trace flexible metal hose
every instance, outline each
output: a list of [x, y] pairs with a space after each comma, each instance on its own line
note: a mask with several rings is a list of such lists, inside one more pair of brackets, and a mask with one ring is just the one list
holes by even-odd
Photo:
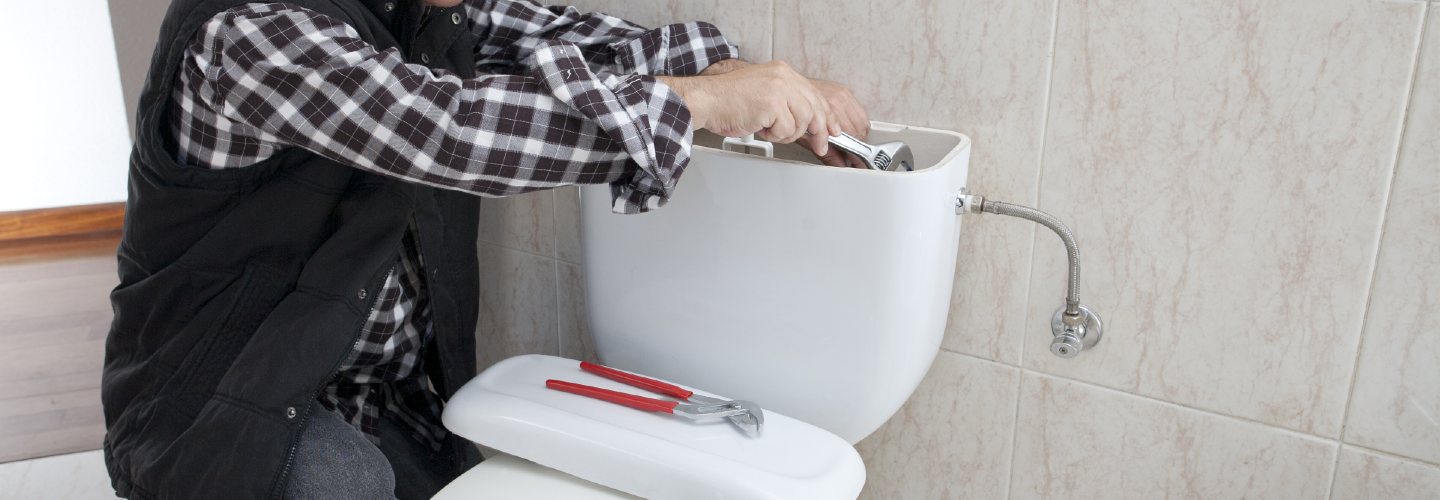
[[1049, 228], [1059, 236], [1066, 248], [1069, 267], [1068, 286], [1066, 298], [1065, 315], [1076, 315], [1080, 314], [1079, 305], [1079, 296], [1080, 259], [1077, 245], [1070, 230], [1061, 221], [1047, 213], [1033, 208], [998, 201], [984, 200], [980, 207], [981, 211], [1001, 215], [1020, 217], [1037, 223]]

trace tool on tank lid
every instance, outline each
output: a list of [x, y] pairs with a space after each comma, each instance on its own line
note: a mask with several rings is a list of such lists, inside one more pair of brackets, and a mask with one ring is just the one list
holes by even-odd
[[763, 427], [764, 415], [760, 406], [754, 402], [742, 400], [728, 400], [700, 395], [675, 385], [588, 362], [580, 362], [580, 369], [619, 382], [675, 398], [685, 402], [657, 399], [571, 382], [551, 379], [546, 381], [546, 387], [552, 389], [602, 400], [641, 410], [673, 414], [696, 420], [725, 418], [750, 436], [758, 437]]

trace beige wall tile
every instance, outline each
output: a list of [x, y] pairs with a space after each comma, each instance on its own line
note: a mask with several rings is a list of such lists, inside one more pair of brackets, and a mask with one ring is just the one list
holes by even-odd
[[1352, 448], [1342, 449], [1331, 500], [1369, 500], [1374, 499], [1397, 500], [1432, 500], [1440, 497], [1440, 468], [1385, 457]]
[[557, 247], [557, 258], [562, 261], [574, 264], [582, 264], [583, 252], [581, 229], [580, 191], [578, 187], [565, 187], [554, 191]]
[[560, 356], [569, 358], [594, 362], [598, 360], [588, 325], [588, 317], [583, 267], [561, 261], [558, 265], [559, 301], [558, 315], [559, 321], [559, 348]]
[[[1042, 207], [1058, 214], [1075, 229], [1084, 257], [1083, 300], [1106, 318], [1105, 340], [1096, 350], [1069, 361], [1050, 356], [1044, 335], [1027, 335], [1025, 366], [1184, 404], [1330, 437], [1338, 435], [1359, 333], [1381, 210], [1423, 5], [1415, 3], [1332, 0], [1305, 2], [1137, 2], [1101, 0], [1062, 2], [1041, 195]], [[1051, 235], [1041, 234], [1029, 300], [1032, 329], [1039, 330], [1060, 303], [1064, 258]]]
[[554, 355], [559, 353], [557, 308], [556, 265], [554, 260], [482, 243], [479, 250], [480, 280], [480, 302], [477, 332], [477, 355], [479, 369], [483, 370], [496, 362], [515, 355], [536, 353]]
[[1440, 8], [1432, 6], [1426, 41], [1423, 46], [1408, 119], [1388, 208], [1345, 434], [1345, 441], [1440, 464], [1440, 278], [1440, 196]]
[[481, 202], [479, 240], [511, 249], [520, 250], [548, 257], [554, 257], [556, 249], [555, 208], [552, 191], [546, 190], [499, 198], [485, 199]]
[[1026, 372], [1022, 383], [1011, 491], [1012, 499], [1068, 499], [1147, 500], [1165, 498], [1220, 499], [1320, 499], [1326, 494], [1337, 445], [1280, 429], [1231, 419], [1089, 385]]
[[[875, 120], [956, 130], [971, 136], [973, 143], [969, 185], [972, 191], [992, 198], [1033, 205], [1040, 147], [1054, 0], [997, 0], [866, 2], [859, 1], [821, 2], [782, 0], [776, 3], [776, 58], [791, 63], [804, 74], [849, 84]], [[1030, 265], [1033, 225], [994, 217], [967, 220], [962, 236], [945, 348], [992, 359], [1018, 364]]]
[[861, 497], [868, 499], [991, 499], [1004, 498], [1011, 454], [1011, 438], [1019, 373], [1018, 369], [948, 352], [941, 352], [912, 398], [881, 428], [857, 445], [867, 468], [867, 482]]
[[771, 0], [564, 0], [560, 1], [546, 0], [547, 4], [572, 5], [583, 11], [601, 11], [647, 27], [654, 27], [677, 22], [704, 21], [712, 23], [719, 27], [730, 42], [740, 47], [742, 59], [754, 61], [769, 61], [771, 50]]

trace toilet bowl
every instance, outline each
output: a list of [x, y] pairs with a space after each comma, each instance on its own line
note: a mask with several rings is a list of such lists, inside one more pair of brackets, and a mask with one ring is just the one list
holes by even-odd
[[[489, 368], [449, 399], [443, 421], [452, 432], [499, 452], [446, 487], [440, 498], [856, 498], [864, 482], [864, 467], [852, 445], [882, 425], [912, 393], [936, 356], [947, 320], [960, 225], [954, 203], [968, 176], [969, 139], [953, 132], [875, 122], [871, 142], [904, 141], [914, 152], [917, 167], [912, 173], [819, 167], [807, 151], [795, 146], [736, 148], [717, 137], [697, 135], [693, 159], [669, 206], [643, 215], [612, 214], [608, 186], [590, 186], [581, 191], [585, 281], [591, 336], [602, 364], [685, 386], [704, 394], [751, 400], [765, 408], [765, 431], [751, 438], [723, 420], [699, 423], [665, 414], [645, 412], [545, 388], [544, 380], [559, 379], [634, 393], [644, 392], [582, 371], [575, 360], [535, 355], [512, 357]], [[766, 152], [755, 155], [728, 149]]]

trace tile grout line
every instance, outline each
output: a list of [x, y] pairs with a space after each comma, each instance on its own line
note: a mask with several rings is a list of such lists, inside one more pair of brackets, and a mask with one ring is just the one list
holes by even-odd
[[1026, 370], [1030, 374], [1059, 381], [1081, 385], [1118, 395], [1132, 397], [1156, 404], [1182, 409], [1239, 423], [1262, 427], [1268, 430], [1284, 434], [1310, 442], [1338, 444], [1340, 440], [1333, 438], [1329, 438], [1279, 426], [1245, 417], [1230, 415], [1200, 408], [1177, 402], [1160, 399], [1150, 396], [1138, 394], [1089, 382], [1049, 373], [1031, 370]]
[[1338, 480], [1339, 472], [1339, 463], [1346, 447], [1343, 441], [1343, 422], [1341, 432], [1342, 436], [1342, 440], [1337, 441], [1337, 445], [1334, 452], [1334, 458], [1331, 462], [1331, 468], [1330, 477], [1325, 494], [1326, 500], [1333, 500], [1334, 496], [1335, 486]]
[[547, 260], [558, 260], [554, 257], [548, 256], [528, 250], [516, 248], [501, 244], [488, 241], [480, 240], [479, 244], [488, 246], [507, 251], [515, 252]]
[[[1341, 440], [1312, 434], [1241, 416], [1231, 415], [1178, 402], [1165, 400], [1152, 396], [1130, 392], [1088, 381], [1032, 369], [1026, 369], [1013, 364], [981, 357], [973, 354], [944, 349], [944, 351], [984, 363], [1016, 369], [1023, 375], [1029, 374], [1084, 386], [1106, 392], [1136, 398], [1150, 403], [1168, 406], [1244, 424], [1257, 426], [1313, 442], [1338, 444]], [[1412, 458], [1409, 460], [1420, 460]]]
[[1352, 443], [1341, 442], [1342, 447], [1360, 452], [1371, 454], [1376, 456], [1414, 466], [1440, 470], [1440, 462], [1433, 462], [1428, 460], [1411, 457]]
[[[1335, 487], [1338, 481], [1339, 473], [1339, 464], [1346, 448], [1346, 444], [1343, 440], [1343, 421], [1342, 419], [1341, 439], [1336, 447], [1334, 460], [1331, 464], [1331, 470], [1330, 479], [1325, 496], [1326, 500], [1334, 500], [1335, 491]], [[1347, 400], [1347, 408], [1349, 406]]]
[[1413, 51], [1413, 57], [1406, 88], [1403, 98], [1396, 137], [1390, 160], [1390, 167], [1381, 206], [1377, 234], [1372, 246], [1374, 250], [1367, 283], [1365, 288], [1367, 292], [1363, 308], [1349, 377], [1340, 426], [1336, 439], [1340, 444], [1337, 448], [1326, 498], [1333, 499], [1334, 489], [1339, 473], [1338, 467], [1345, 444], [1345, 436], [1354, 402], [1359, 370], [1366, 342], [1367, 326], [1374, 299], [1375, 287], [1383, 245], [1383, 241], [1389, 225], [1389, 211], [1405, 140], [1413, 97], [1421, 63], [1428, 24], [1429, 4], [1420, 4], [1419, 23]]
[[1014, 410], [1012, 417], [1012, 431], [1009, 461], [1005, 485], [1005, 499], [1013, 498], [1013, 488], [1016, 481], [1016, 470], [1015, 463], [1017, 459], [1018, 451], [1019, 417], [1020, 418], [1023, 384], [1025, 372], [1022, 368], [1016, 371], [1016, 385]]
[[[1016, 474], [1016, 464], [1018, 453], [1018, 437], [1020, 430], [1019, 420], [1022, 404], [1023, 381], [1028, 371], [1024, 367], [1027, 341], [1025, 336], [1029, 333], [1030, 315], [1030, 303], [1033, 292], [1033, 280], [1036, 266], [1038, 229], [1032, 225], [1029, 241], [1029, 266], [1023, 278], [1023, 285], [1026, 291], [1022, 311], [1023, 321], [1019, 338], [1020, 348], [1016, 362], [1017, 376], [1014, 413], [1012, 419], [1012, 434], [1005, 492], [1005, 498], [1012, 498]], [[1055, 85], [1054, 78], [1059, 32], [1060, 0], [1053, 0], [1050, 23], [1051, 36], [1047, 56], [1048, 61], [1045, 80], [1045, 97], [1042, 103], [1042, 114], [1034, 180], [1032, 191], [1035, 206], [1039, 208], [1045, 161], [1046, 145], [1048, 136], [1051, 104]]]
[[559, 252], [558, 231], [558, 207], [556, 190], [550, 190], [550, 194], [552, 210], [552, 223], [551, 232], [552, 246], [557, 254], [551, 258], [552, 274], [556, 302], [553, 312], [555, 319], [555, 332], [557, 343], [557, 347], [554, 355], [563, 357], [565, 350], [563, 333], [560, 319], [561, 312], [560, 267], [558, 256]]
[[769, 61], [774, 61], [776, 49], [778, 10], [775, 3], [780, 0], [770, 0], [769, 4], [770, 8], [770, 17], [771, 25], [769, 30], [770, 32], [770, 44]]

